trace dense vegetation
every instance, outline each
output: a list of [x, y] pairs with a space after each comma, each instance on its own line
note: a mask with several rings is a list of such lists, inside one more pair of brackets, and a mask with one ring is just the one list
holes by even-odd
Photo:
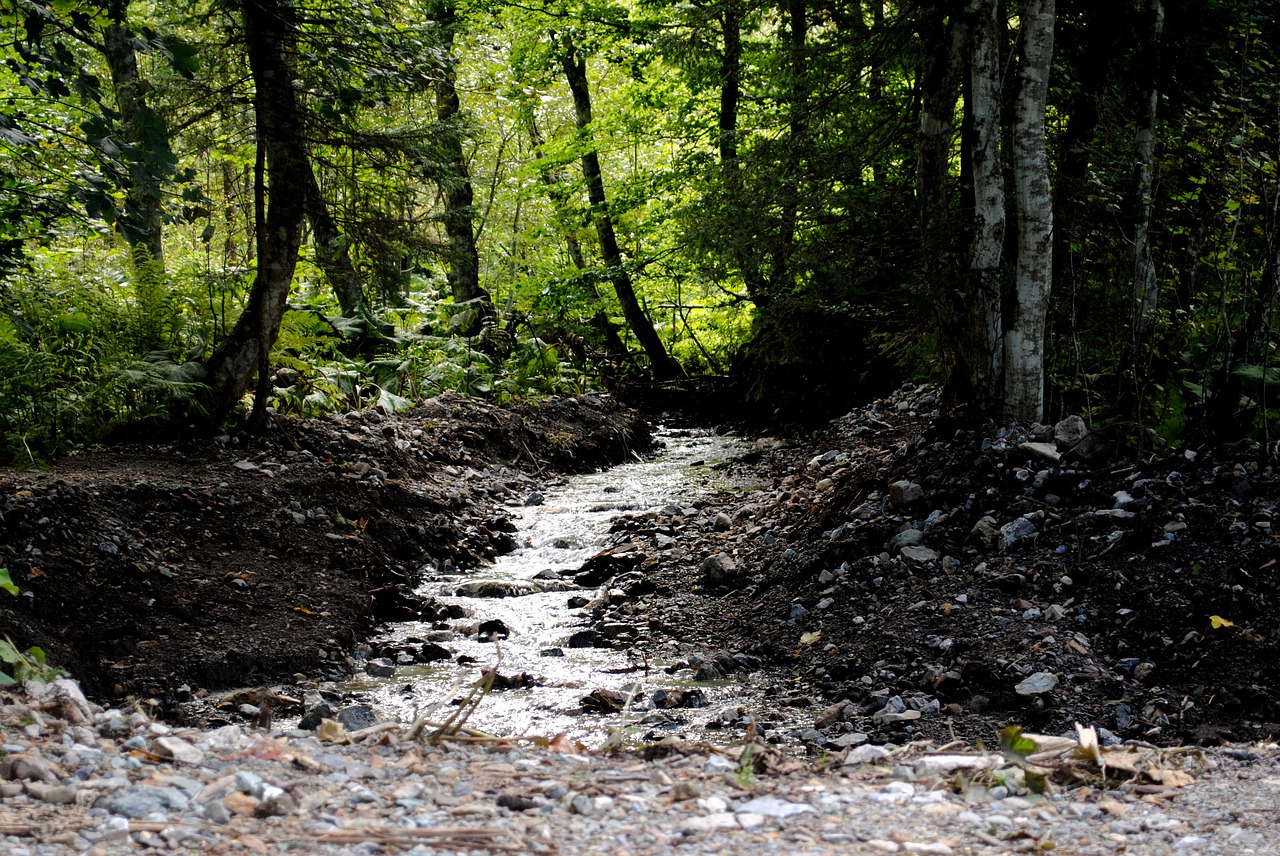
[[730, 378], [729, 395], [779, 419], [821, 416], [910, 376], [943, 378], [952, 397], [988, 413], [1035, 421], [1073, 412], [1117, 423], [1139, 444], [1263, 435], [1276, 415], [1273, 310], [1280, 293], [1280, 85], [1276, 53], [1279, 10], [1273, 0], [907, 0], [704, 0], [682, 4], [642, 0], [195, 0], [6, 0], [0, 17], [0, 460], [30, 462], [147, 427], [210, 428], [238, 419], [378, 405], [393, 411], [446, 388], [502, 398], [628, 383]]

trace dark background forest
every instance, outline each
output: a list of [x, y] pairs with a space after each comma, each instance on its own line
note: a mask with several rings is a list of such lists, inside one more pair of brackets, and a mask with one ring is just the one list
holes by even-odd
[[119, 0], [3, 0], [0, 75], [0, 460], [27, 466], [97, 443], [224, 428], [231, 421], [377, 407], [393, 413], [449, 389], [499, 400], [608, 387], [643, 401], [699, 401], [723, 416], [794, 425], [817, 421], [910, 380], [939, 380], [954, 404], [1027, 423], [1079, 414], [1143, 447], [1265, 438], [1277, 414], [1274, 311], [1280, 292], [1280, 79], [1276, 66], [1278, 5], [1268, 0], [1026, 0], [599, 2], [460, 0], [204, 0], [188, 4]]

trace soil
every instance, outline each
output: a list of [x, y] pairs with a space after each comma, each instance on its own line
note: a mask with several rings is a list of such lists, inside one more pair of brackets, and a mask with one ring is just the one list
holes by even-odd
[[[808, 437], [762, 438], [753, 454], [730, 467], [768, 487], [714, 498], [700, 513], [699, 549], [659, 565], [656, 609], [681, 615], [669, 628], [687, 643], [758, 654], [784, 678], [771, 689], [780, 707], [826, 709], [838, 722], [805, 735], [814, 751], [836, 748], [831, 738], [855, 728], [874, 743], [953, 739], [993, 741], [1008, 724], [1048, 734], [1072, 733], [1073, 723], [1101, 726], [1117, 738], [1168, 744], [1272, 740], [1280, 733], [1280, 623], [1277, 619], [1280, 547], [1271, 527], [1280, 495], [1280, 443], [1133, 455], [1120, 435], [1101, 430], [1055, 443], [1053, 426], [998, 425], [938, 410], [938, 391], [925, 387], [903, 391], [851, 413]], [[896, 697], [926, 716], [884, 724], [874, 716]], [[1050, 692], [1020, 694], [1015, 687], [1038, 672], [1058, 681]], [[707, 562], [721, 551], [732, 560], [730, 571]], [[646, 527], [636, 525], [616, 538], [642, 538]]]
[[21, 594], [0, 614], [0, 631], [19, 647], [40, 646], [50, 662], [70, 671], [93, 698], [106, 702], [133, 696], [149, 700], [163, 714], [203, 690], [279, 681], [297, 673], [340, 671], [348, 652], [379, 620], [436, 618], [437, 605], [414, 597], [410, 589], [422, 572], [447, 566], [472, 567], [515, 545], [497, 500], [532, 492], [548, 473], [592, 470], [646, 451], [650, 445], [649, 427], [639, 416], [605, 397], [589, 395], [506, 409], [458, 396], [442, 396], [393, 419], [371, 411], [308, 421], [280, 420], [262, 437], [230, 436], [163, 446], [129, 446], [66, 458], [46, 472], [0, 472], [0, 567], [7, 567]]
[[[655, 558], [634, 597], [650, 615], [649, 637], [675, 637], [689, 649], [753, 653], [771, 673], [777, 706], [817, 710], [843, 704], [804, 739], [815, 749], [856, 728], [875, 742], [957, 737], [990, 739], [1008, 723], [1054, 734], [1080, 722], [1160, 744], [1274, 738], [1280, 731], [1276, 540], [1270, 524], [1280, 494], [1274, 445], [1122, 457], [1122, 443], [1102, 432], [1055, 442], [1053, 426], [994, 425], [939, 411], [934, 390], [919, 387], [870, 404], [809, 435], [765, 439], [729, 469], [767, 487], [706, 497], [696, 517], [639, 515], [620, 523], [612, 546], [631, 541]], [[161, 716], [204, 691], [340, 673], [352, 648], [384, 619], [447, 617], [441, 607], [410, 592], [419, 576], [448, 565], [472, 567], [514, 545], [500, 501], [532, 493], [556, 474], [597, 468], [650, 449], [645, 420], [606, 397], [585, 396], [508, 409], [449, 395], [399, 417], [362, 412], [312, 421], [276, 421], [268, 434], [115, 449], [67, 458], [43, 473], [0, 472], [0, 561], [22, 593], [0, 613], [0, 629], [20, 647], [39, 645], [104, 704], [132, 696], [149, 701]], [[1052, 689], [1024, 695], [1014, 688], [1040, 671], [1054, 676]], [[876, 716], [895, 699], [926, 714], [914, 719]], [[680, 542], [674, 552], [657, 547], [659, 534]]]

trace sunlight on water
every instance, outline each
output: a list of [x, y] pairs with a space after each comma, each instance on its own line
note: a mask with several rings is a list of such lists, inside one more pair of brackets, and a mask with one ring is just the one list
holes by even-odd
[[[481, 581], [531, 581], [542, 571], [576, 570], [605, 544], [612, 520], [621, 513], [649, 511], [680, 504], [730, 485], [713, 466], [745, 451], [743, 440], [694, 430], [660, 431], [656, 435], [667, 447], [657, 457], [575, 477], [542, 488], [543, 505], [510, 508], [519, 548], [488, 568], [423, 583], [419, 592], [465, 607], [469, 617], [452, 622], [453, 632], [439, 642], [459, 656], [474, 657], [474, 665], [461, 666], [454, 662], [404, 668], [386, 680], [361, 677], [346, 684], [374, 706], [380, 717], [408, 721], [434, 706], [431, 719], [442, 720], [456, 710], [449, 702], [466, 694], [471, 683], [500, 656], [499, 674], [509, 676], [527, 673], [537, 681], [533, 688], [492, 692], [466, 722], [468, 726], [506, 737], [565, 734], [589, 745], [599, 745], [619, 718], [582, 713], [579, 698], [598, 688], [623, 690], [637, 681], [645, 692], [690, 686], [686, 678], [661, 671], [676, 659], [617, 650], [568, 648], [569, 635], [587, 626], [583, 610], [567, 607], [571, 596], [594, 597], [595, 590], [552, 591], [508, 598], [473, 598], [454, 594], [460, 584]], [[667, 711], [688, 724], [671, 726], [679, 733], [703, 735], [699, 726], [719, 707], [738, 704], [745, 686], [730, 682], [702, 686], [711, 708]], [[512, 634], [498, 644], [477, 641], [472, 631], [480, 622], [500, 618]], [[395, 640], [438, 637], [428, 624], [395, 624], [385, 636]], [[559, 649], [563, 656], [546, 656], [548, 649]]]

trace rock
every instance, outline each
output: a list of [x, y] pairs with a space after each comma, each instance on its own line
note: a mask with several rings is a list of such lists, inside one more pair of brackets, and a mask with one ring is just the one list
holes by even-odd
[[532, 491], [523, 498], [523, 504], [527, 507], [540, 506], [545, 503], [545, 499], [543, 495], [536, 491]]
[[455, 595], [460, 596], [480, 598], [500, 598], [519, 597], [553, 591], [562, 591], [574, 588], [569, 584], [559, 581], [513, 580], [489, 580], [487, 581], [474, 581], [462, 584], [455, 589]]
[[1054, 440], [1060, 450], [1066, 451], [1074, 447], [1088, 435], [1089, 431], [1083, 419], [1076, 414], [1065, 418], [1057, 423], [1054, 427]]
[[1019, 445], [1019, 450], [1026, 452], [1051, 463], [1056, 464], [1061, 461], [1061, 456], [1056, 446], [1048, 443], [1028, 442]]
[[1037, 534], [1037, 528], [1027, 517], [1020, 517], [1003, 526], [999, 530], [999, 544], [1002, 551], [1007, 551], [1020, 542], [1031, 538]]
[[365, 671], [369, 676], [383, 678], [392, 676], [396, 670], [396, 664], [391, 660], [387, 658], [375, 658], [366, 662], [365, 667]]
[[95, 808], [101, 809], [110, 814], [137, 819], [152, 813], [164, 813], [170, 811], [182, 811], [187, 808], [189, 800], [179, 789], [171, 787], [156, 787], [136, 784], [103, 794], [93, 804]]
[[813, 807], [805, 803], [792, 802], [766, 796], [753, 799], [739, 805], [735, 813], [755, 814], [774, 819], [783, 819], [801, 814], [815, 812]]
[[913, 527], [904, 530], [894, 535], [889, 543], [890, 549], [899, 549], [905, 547], [921, 545], [924, 541], [924, 533], [920, 530]]
[[843, 762], [844, 766], [850, 766], [859, 764], [872, 763], [887, 759], [890, 753], [886, 748], [865, 744], [853, 747], [848, 753]]
[[204, 753], [198, 748], [179, 738], [171, 736], [164, 736], [156, 739], [152, 742], [151, 751], [159, 757], [169, 758], [180, 763], [199, 764], [203, 761]]
[[724, 551], [713, 556], [709, 556], [701, 563], [700, 570], [704, 583], [707, 587], [714, 588], [724, 584], [726, 580], [736, 575], [737, 571], [737, 565], [734, 559]]
[[1036, 672], [1017, 684], [1014, 689], [1019, 695], [1028, 696], [1037, 696], [1051, 692], [1059, 684], [1059, 679], [1056, 674], [1049, 672]]
[[824, 729], [838, 722], [848, 720], [857, 710], [856, 706], [850, 701], [846, 699], [829, 706], [817, 714], [814, 721], [814, 727], [818, 729]]
[[597, 647], [601, 640], [600, 636], [595, 630], [587, 629], [576, 632], [570, 636], [567, 642], [568, 647], [572, 649], [581, 649]]
[[913, 565], [923, 565], [931, 563], [935, 561], [939, 558], [939, 554], [930, 548], [922, 546], [908, 546], [902, 548], [900, 552], [903, 558]]
[[510, 631], [507, 625], [499, 619], [493, 619], [482, 622], [479, 626], [477, 632], [478, 640], [484, 642], [490, 642], [510, 636]]
[[726, 512], [719, 512], [714, 519], [712, 528], [716, 531], [726, 531], [730, 529], [732, 525], [732, 519]]
[[326, 719], [333, 719], [336, 714], [336, 710], [327, 702], [320, 702], [305, 713], [301, 718], [299, 722], [299, 728], [307, 730], [315, 730], [319, 728], [322, 721]]
[[706, 707], [708, 703], [705, 694], [701, 689], [695, 688], [691, 689], [659, 689], [652, 694], [652, 700], [655, 707], [662, 709], [685, 708], [701, 708]]
[[348, 731], [357, 731], [375, 725], [378, 721], [371, 707], [367, 705], [353, 705], [341, 709], [336, 712], [334, 719]]
[[448, 660], [452, 659], [452, 652], [448, 649], [438, 644], [430, 642], [422, 643], [418, 657], [418, 661], [427, 663]]
[[890, 500], [895, 506], [904, 507], [923, 500], [925, 495], [922, 487], [917, 483], [907, 480], [900, 480], [889, 484]]

